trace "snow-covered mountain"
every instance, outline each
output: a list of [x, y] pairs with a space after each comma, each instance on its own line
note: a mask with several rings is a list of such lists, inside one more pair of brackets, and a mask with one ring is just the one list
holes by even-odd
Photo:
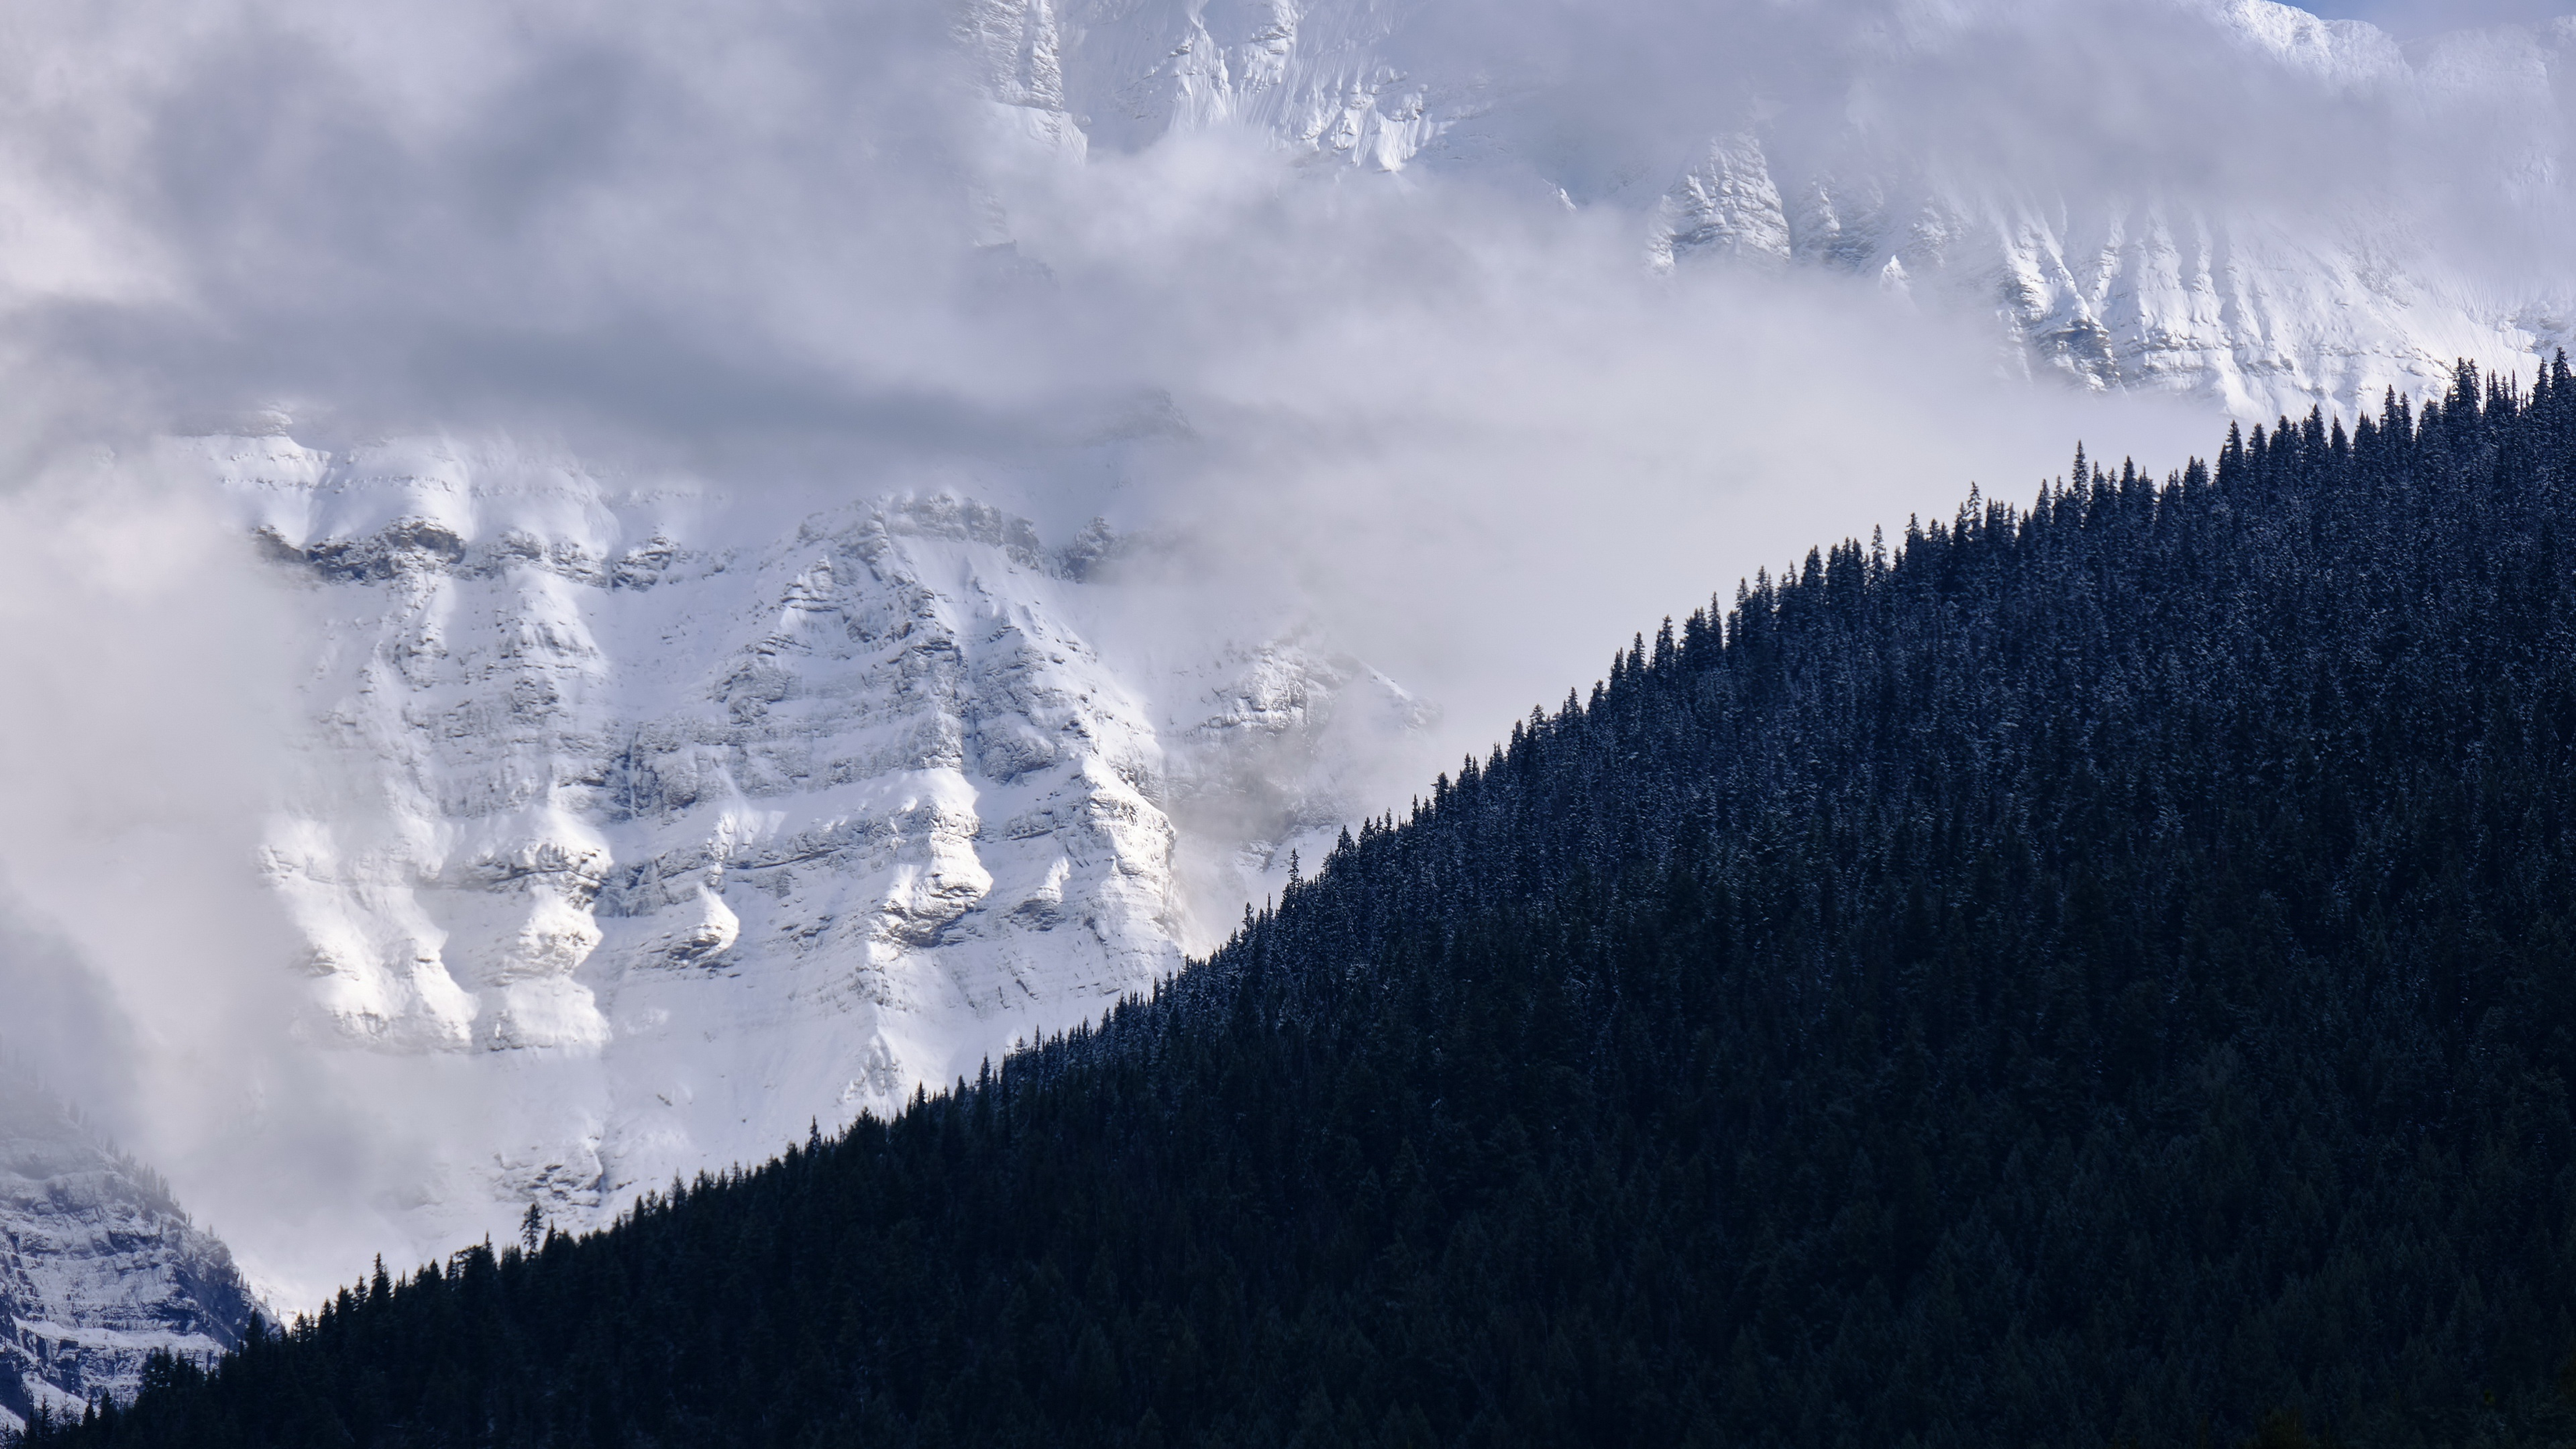
[[[1345, 408], [1380, 376], [1431, 380], [1381, 411], [1435, 401], [1481, 330], [1429, 343], [1371, 327], [1448, 267], [1384, 264], [1416, 235], [1392, 225], [1336, 272], [1331, 187], [1457, 202], [1426, 251], [1497, 215], [1616, 230], [1603, 267], [1651, 305], [1708, 280], [1843, 279], [1888, 309], [1961, 316], [1993, 341], [1998, 372], [2187, 395], [2254, 415], [2438, 384], [2459, 355], [2507, 365], [2576, 335], [2563, 260], [2516, 273], [2460, 238], [2480, 218], [2513, 232], [2567, 213], [2563, 144], [2576, 21], [2401, 45], [2264, 0], [1601, 7], [1380, 0], [949, 0], [996, 156], [914, 117], [901, 87], [877, 110], [799, 110], [858, 87], [790, 44], [675, 65], [690, 30], [550, 15], [519, 66], [426, 67], [362, 105], [388, 26], [306, 54], [315, 114], [377, 149], [315, 153], [283, 121], [218, 198], [125, 183], [208, 169], [150, 148], [246, 85], [136, 73], [93, 115], [64, 63], [9, 134], [78, 137], [0, 157], [0, 208], [75, 238], [11, 256], [11, 339], [94, 341], [62, 375], [229, 410], [231, 389], [356, 377], [320, 414], [437, 416], [445, 377], [490, 375], [628, 421], [676, 396], [811, 390], [828, 425], [931, 402], [930, 451], [1022, 448], [1103, 392], [1224, 373], [1211, 413], [1251, 418], [1280, 379], [1354, 378], [1286, 400], [1198, 458], [1257, 491], [1330, 421], [1365, 442], [1386, 419]], [[941, 473], [857, 468], [843, 489], [640, 481], [501, 442], [500, 427], [343, 447], [229, 433], [171, 443], [147, 467], [169, 486], [226, 499], [233, 534], [290, 593], [303, 682], [260, 864], [303, 982], [296, 1050], [436, 1066], [352, 1110], [430, 1148], [374, 1192], [400, 1255], [504, 1229], [531, 1200], [578, 1226], [677, 1174], [726, 1165], [975, 1069], [1025, 1035], [1061, 1028], [1173, 969], [1358, 811], [1391, 805], [1427, 777], [1428, 707], [1307, 622], [1298, 602], [1192, 574], [1185, 545], [1031, 520]], [[1132, 160], [1165, 138], [1247, 131], [1301, 202], [1284, 267], [1251, 236], [1271, 213], [1148, 204]], [[2461, 136], [2499, 116], [2448, 173], [2393, 151], [2310, 187], [2318, 137]], [[1035, 192], [1088, 174], [1089, 254], [1052, 257]], [[798, 211], [886, 180], [976, 206]], [[1410, 446], [1446, 446], [1515, 406], [1499, 389]], [[2157, 29], [2143, 81], [2101, 64], [2134, 18]], [[2167, 108], [2055, 136], [2099, 92]], [[129, 1371], [25, 1350], [59, 1392]], [[1311, 295], [1336, 323], [1265, 356]], [[25, 1238], [24, 1263], [83, 1261], [72, 1238]], [[1235, 283], [1264, 267], [1289, 279], [1249, 306]], [[2052, 74], [2067, 27], [2107, 34]], [[1561, 337], [1585, 340], [1592, 314], [1559, 297]], [[596, 62], [596, 109], [555, 103]], [[978, 257], [966, 301], [946, 291], [956, 253]], [[1046, 305], [1105, 275], [1093, 308]], [[453, 57], [509, 46], [467, 26]], [[61, 1182], [105, 1171], [66, 1147]], [[1246, 229], [1192, 233], [1203, 210]]]
[[75, 1412], [102, 1392], [131, 1395], [146, 1357], [157, 1350], [207, 1358], [239, 1342], [254, 1305], [224, 1246], [192, 1224], [156, 1175], [109, 1147], [59, 1101], [16, 1067], [0, 1062], [0, 1427], [18, 1428], [38, 1409]]
[[816, 508], [753, 495], [630, 488], [506, 446], [419, 439], [328, 453], [282, 437], [205, 439], [182, 448], [185, 463], [227, 494], [313, 630], [304, 742], [262, 865], [304, 943], [313, 1039], [347, 1052], [451, 1055], [503, 1083], [500, 1113], [457, 1126], [400, 1216], [423, 1251], [492, 1229], [533, 1200], [566, 1225], [588, 1222], [677, 1175], [745, 1160], [958, 1076], [1166, 976], [1286, 869], [1286, 852], [1326, 841], [1357, 808], [1343, 777], [1405, 743], [1427, 716], [1393, 681], [1296, 635], [1293, 622], [1123, 567], [1137, 546], [1098, 525], [1051, 546], [1027, 521], [955, 496], [857, 495]]
[[[2564, 98], [2576, 84], [2576, 20], [2447, 36], [2406, 48], [2363, 22], [2323, 20], [2272, 0], [2181, 0], [2133, 8], [2207, 61], [2113, 138], [2117, 147], [2050, 168], [2006, 152], [2100, 91], [2122, 100], [2121, 56], [2115, 7], [2094, 7], [2095, 50], [2056, 47], [2073, 7], [1957, 6], [1746, 6], [1695, 37], [1714, 56], [1692, 102], [1604, 121], [1633, 98], [1609, 94], [1623, 78], [1658, 78], [1649, 57], [1622, 54], [1614, 71], [1552, 63], [1502, 15], [1462, 18], [1452, 6], [1353, 0], [963, 0], [958, 27], [994, 100], [1059, 151], [1132, 150], [1178, 130], [1247, 126], [1310, 165], [1377, 173], [1425, 170], [1544, 183], [1568, 206], [1622, 211], [1650, 267], [1814, 268], [1870, 281], [1901, 302], [1944, 308], [1993, 327], [2004, 371], [2203, 396], [2249, 416], [2439, 387], [2457, 357], [2521, 366], [2576, 337], [2576, 286], [2566, 272], [2508, 279], [2462, 255], [2461, 237], [2428, 235], [2416, 204], [2454, 205], [2460, 188], [2486, 188], [2534, 235], [2567, 213]], [[2372, 137], [2439, 130], [2482, 126], [2466, 164], [2389, 184]], [[2264, 124], [2301, 111], [2320, 135], [2351, 118], [2350, 148], [2322, 153], [2195, 115], [2215, 102]], [[2264, 146], [2278, 154], [2276, 185], [2191, 185], [2199, 173], [2260, 168]], [[1927, 110], [1973, 112], [1994, 108], [1993, 133], [1924, 124]], [[1963, 99], [1985, 66], [1998, 93]], [[1996, 59], [2017, 44], [2029, 52], [2018, 74]], [[1610, 46], [1658, 42], [1603, 26]], [[2295, 185], [2313, 166], [2338, 194]], [[1797, 62], [1765, 73], [1760, 58], [1775, 51]], [[1688, 37], [1674, 36], [1675, 54], [1699, 64]]]

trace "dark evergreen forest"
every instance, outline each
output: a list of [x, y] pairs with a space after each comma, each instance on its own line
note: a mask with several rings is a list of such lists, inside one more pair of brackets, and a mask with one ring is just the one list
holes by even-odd
[[29, 1446], [1855, 1445], [2550, 1444], [2576, 1438], [2576, 1138], [2567, 1088], [2576, 1017], [2576, 388], [2562, 357], [2530, 393], [2463, 368], [2450, 394], [2358, 424], [2284, 420], [2162, 479], [2084, 462], [2025, 511], [1980, 499], [1888, 546], [1844, 542], [1618, 654], [1606, 682], [1524, 722], [1403, 817], [1371, 821], [1215, 953], [1152, 995], [941, 1094], [755, 1169], [673, 1186], [606, 1232], [470, 1249], [401, 1279], [379, 1275], [211, 1368], [161, 1360], [138, 1401], [30, 1432]]

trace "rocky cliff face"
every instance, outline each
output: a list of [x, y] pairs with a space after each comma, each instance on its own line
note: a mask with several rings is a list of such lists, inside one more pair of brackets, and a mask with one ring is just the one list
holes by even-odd
[[117, 1153], [30, 1078], [0, 1063], [0, 1426], [19, 1428], [38, 1408], [73, 1413], [103, 1392], [131, 1395], [146, 1357], [157, 1350], [204, 1357], [235, 1345], [248, 1325], [253, 1303], [223, 1245], [193, 1225], [153, 1173]]
[[193, 445], [311, 621], [317, 655], [303, 711], [313, 724], [264, 866], [306, 944], [314, 1038], [369, 1052], [456, 1054], [508, 1079], [508, 1113], [464, 1130], [411, 1216], [425, 1245], [486, 1230], [535, 1200], [560, 1222], [585, 1222], [675, 1175], [745, 1159], [977, 1069], [1019, 1039], [1065, 1026], [1176, 969], [1310, 832], [1328, 836], [1354, 808], [1337, 785], [1353, 759], [1414, 729], [1422, 709], [1390, 681], [1292, 634], [1230, 636], [1203, 611], [1116, 579], [1116, 541], [1098, 529], [1052, 547], [1025, 521], [953, 496], [864, 498], [800, 512], [757, 498], [621, 492], [568, 463], [437, 441], [329, 453], [268, 437]]

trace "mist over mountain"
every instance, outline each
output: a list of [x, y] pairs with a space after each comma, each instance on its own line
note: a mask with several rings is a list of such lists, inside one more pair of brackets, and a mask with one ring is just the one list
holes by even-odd
[[2225, 415], [2375, 414], [2382, 390], [2439, 392], [2462, 356], [2526, 380], [2576, 319], [2566, 258], [2569, 22], [2399, 35], [2253, 0], [1685, 5], [1017, 4], [394, 6], [28, 5], [0, 41], [0, 537], [8, 929], [55, 952], [0, 957], [6, 1037], [237, 1251], [252, 1284], [290, 1312], [383, 1254], [419, 1262], [542, 1209], [567, 1230], [606, 1222], [648, 1188], [897, 1106], [1170, 974], [1355, 822], [1407, 804], [1445, 764], [1594, 666], [1602, 643], [1831, 536], [1945, 510], [1966, 479], [2016, 495], [2057, 470], [2066, 437], [2143, 457], [2181, 457]]
[[977, 6], [969, 12], [993, 89], [1050, 145], [1129, 151], [1189, 129], [1247, 126], [1311, 165], [1469, 177], [1619, 218], [1657, 268], [1806, 266], [1866, 281], [1894, 298], [1993, 329], [2003, 371], [2204, 395], [2243, 415], [2439, 386], [2453, 356], [2502, 360], [2566, 341], [2570, 315], [2565, 266], [2547, 239], [2564, 222], [2570, 29], [2557, 22], [2438, 37], [2408, 49], [2365, 23], [2327, 21], [2267, 0], [2136, 5], [1814, 6], [1625, 9], [1611, 16], [1559, 6]]

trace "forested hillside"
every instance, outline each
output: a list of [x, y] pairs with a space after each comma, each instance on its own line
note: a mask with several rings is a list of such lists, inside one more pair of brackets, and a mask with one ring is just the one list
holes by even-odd
[[1620, 654], [1606, 682], [1524, 722], [1405, 817], [1377, 820], [1161, 993], [944, 1094], [748, 1173], [676, 1187], [609, 1233], [488, 1250], [366, 1285], [207, 1372], [164, 1361], [135, 1405], [29, 1435], [34, 1445], [1954, 1445], [2562, 1443], [2576, 1433], [2576, 1126], [2567, 1097], [2576, 976], [2576, 390], [2562, 358], [2531, 396], [2467, 373], [2417, 416], [2397, 399], [2351, 434], [2316, 417], [2253, 434], [2162, 480], [2084, 463], [2027, 511], [1980, 500], [1889, 545], [1844, 543]]

